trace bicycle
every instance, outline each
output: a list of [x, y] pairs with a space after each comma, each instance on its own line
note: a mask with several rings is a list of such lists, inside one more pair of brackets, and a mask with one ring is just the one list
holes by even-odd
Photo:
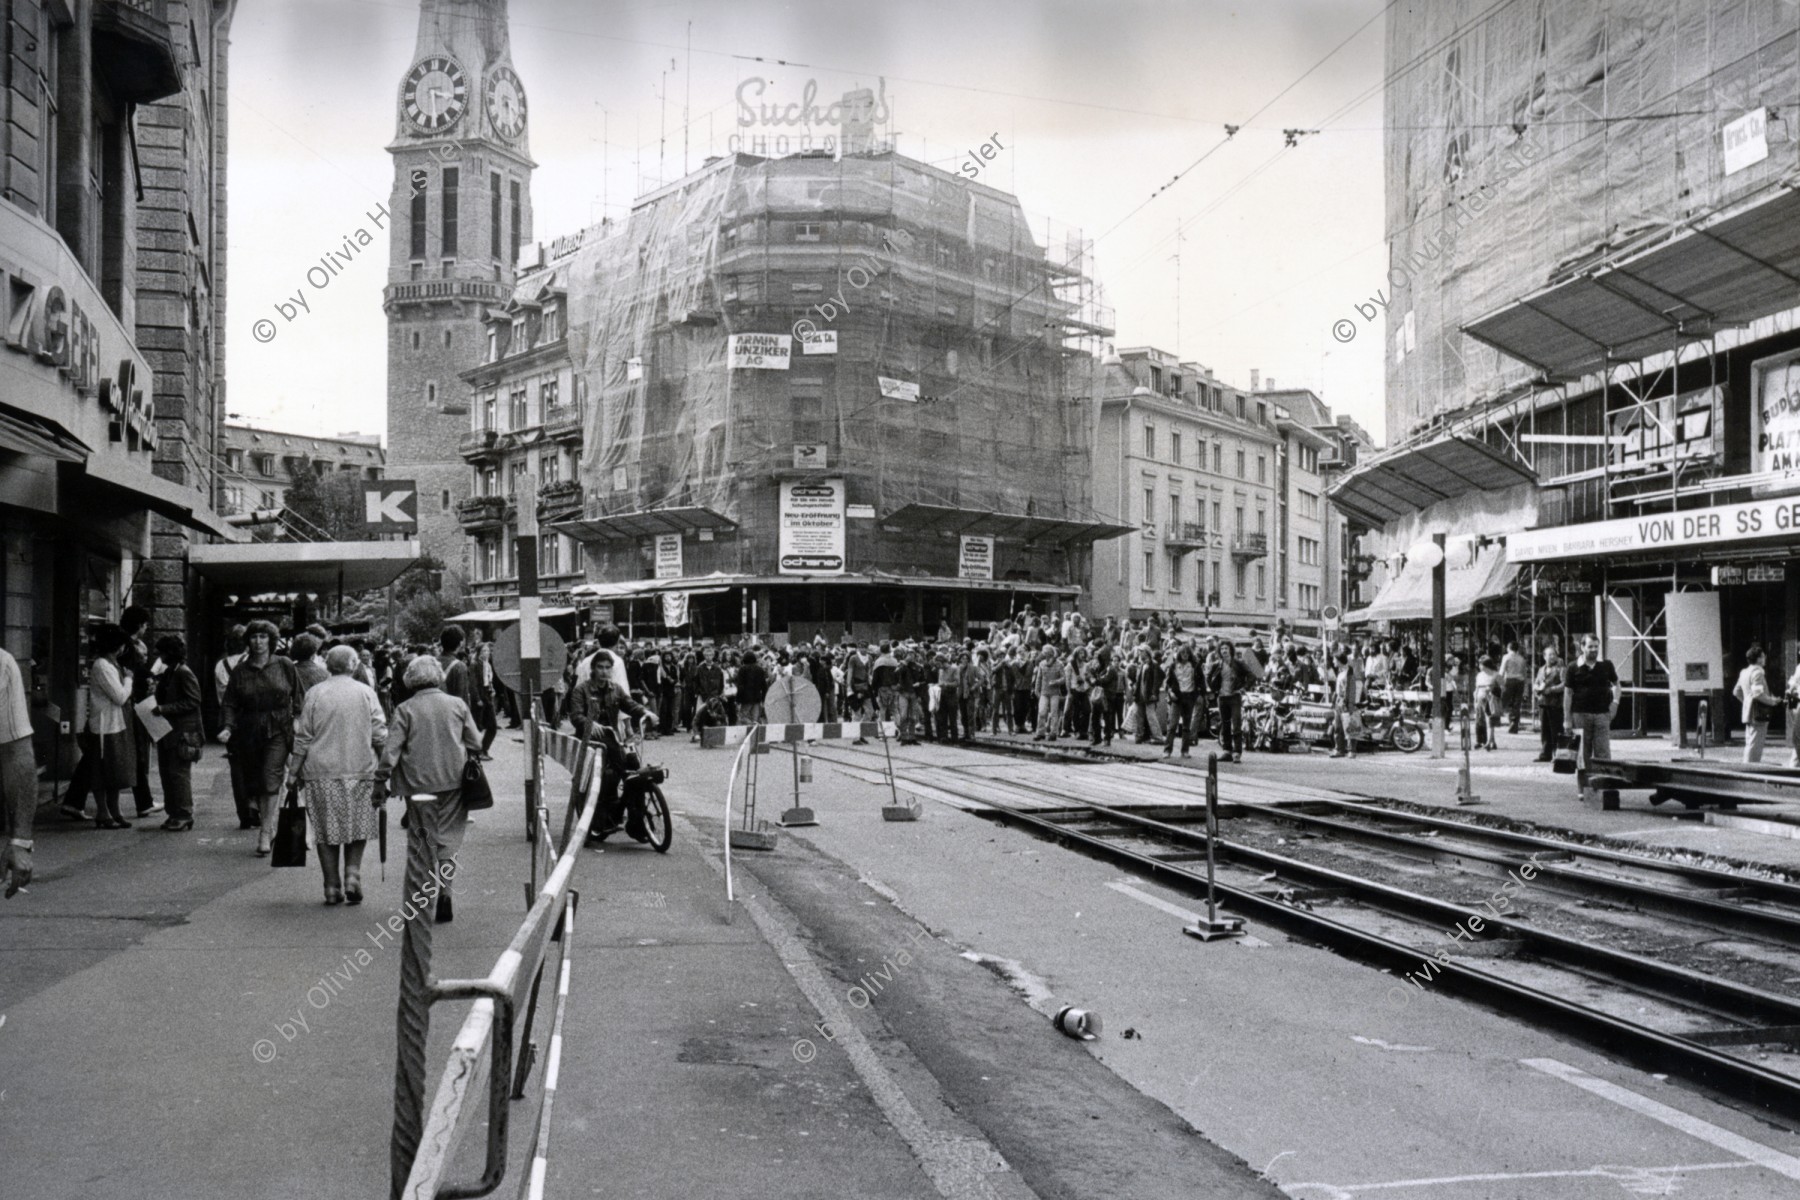
[[[659, 853], [666, 853], [671, 845], [673, 832], [669, 806], [659, 784], [670, 778], [667, 768], [659, 764], [644, 764], [642, 752], [648, 718], [622, 722], [626, 732], [623, 738], [615, 728], [604, 732], [619, 741], [620, 754], [625, 764], [626, 776], [620, 781], [619, 802], [623, 806], [626, 788], [634, 780], [642, 786], [645, 829], [649, 836], [646, 844]], [[614, 830], [604, 829], [597, 837], [602, 841]], [[604, 756], [599, 769], [606, 769]]]

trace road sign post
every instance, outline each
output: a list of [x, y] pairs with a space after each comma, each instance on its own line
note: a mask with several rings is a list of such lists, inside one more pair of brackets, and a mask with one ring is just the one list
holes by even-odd
[[536, 507], [537, 482], [534, 474], [526, 473], [518, 480], [516, 553], [518, 570], [520, 622], [520, 695], [533, 719], [525, 721], [527, 742], [526, 753], [528, 768], [525, 789], [528, 839], [534, 838], [539, 788], [540, 760], [537, 724], [542, 717], [539, 712], [541, 667], [540, 602], [537, 573], [538, 529]]

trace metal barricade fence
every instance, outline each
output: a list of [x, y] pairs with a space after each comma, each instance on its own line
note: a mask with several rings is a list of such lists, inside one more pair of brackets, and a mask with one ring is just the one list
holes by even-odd
[[[394, 1122], [390, 1155], [390, 1200], [435, 1200], [489, 1195], [506, 1177], [509, 1103], [522, 1099], [537, 1056], [530, 1034], [552, 942], [561, 946], [553, 1022], [542, 1080], [542, 1100], [529, 1151], [533, 1166], [521, 1184], [521, 1195], [540, 1197], [547, 1169], [551, 1119], [568, 995], [578, 894], [570, 884], [599, 793], [598, 748], [540, 726], [527, 732], [527, 745], [570, 771], [571, 783], [560, 851], [551, 840], [545, 789], [539, 788], [536, 819], [529, 824], [532, 847], [527, 916], [486, 977], [466, 980], [430, 979], [432, 908], [416, 903], [403, 936]], [[428, 1108], [424, 1105], [425, 1049], [431, 1007], [440, 1000], [474, 1000], [455, 1037]], [[464, 1140], [482, 1115], [478, 1098], [484, 1085], [488, 1094], [486, 1159], [482, 1177], [474, 1182], [450, 1180], [449, 1173]], [[422, 821], [409, 821], [406, 891], [416, 898], [440, 872], [430, 838], [421, 835]], [[523, 1028], [515, 1037], [515, 1024], [522, 1016]]]

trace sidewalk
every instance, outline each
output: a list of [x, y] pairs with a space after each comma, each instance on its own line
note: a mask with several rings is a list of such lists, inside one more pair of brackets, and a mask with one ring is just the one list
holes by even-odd
[[[369, 851], [362, 907], [324, 907], [318, 867], [277, 871], [251, 853], [255, 834], [237, 830], [221, 758], [210, 750], [198, 773], [196, 831], [169, 835], [149, 821], [116, 833], [46, 818], [32, 888], [0, 909], [0, 1151], [8, 1195], [73, 1200], [215, 1196], [276, 1200], [387, 1195], [400, 944], [383, 923], [403, 908], [404, 834], [393, 828], [386, 881]], [[1107, 1100], [1130, 1124], [1184, 1147], [1152, 1164], [1165, 1184], [1142, 1195], [1274, 1195], [1263, 1185], [1022, 1008], [999, 981], [890, 908], [828, 860], [803, 898], [840, 920], [881, 921], [827, 949], [740, 864], [740, 906], [729, 913], [715, 859], [727, 755], [701, 752], [676, 739], [652, 744], [653, 757], [672, 762], [676, 843], [666, 856], [619, 838], [581, 852], [575, 883], [580, 899], [548, 1184], [549, 1195], [846, 1196], [923, 1200], [950, 1193], [1028, 1200], [1031, 1194], [974, 1125], [943, 1101], [932, 1075], [906, 1066], [897, 1040], [841, 1003], [868, 946], [904, 945], [902, 925], [965, 1005], [976, 995], [1053, 1060], [1061, 1090]], [[489, 771], [497, 802], [471, 824], [456, 874], [456, 921], [434, 929], [434, 976], [484, 977], [521, 923], [529, 859], [523, 832], [522, 747], [509, 732], [496, 742]], [[541, 1055], [525, 1099], [511, 1106], [507, 1195], [518, 1189], [546, 1063]], [[467, 1004], [447, 1002], [432, 1012], [427, 1098]], [[861, 1052], [850, 1052], [843, 1027], [821, 1041], [821, 1011], [865, 1027]], [[463, 1177], [479, 1174], [481, 1113], [458, 1161]], [[553, 828], [560, 829], [567, 776], [548, 766]], [[547, 1048], [551, 1008], [544, 1006], [534, 1038]], [[1003, 1044], [991, 1056], [997, 1067], [1022, 1058]], [[555, 993], [555, 957], [543, 993]]]
[[[1580, 803], [1573, 776], [1556, 775], [1549, 764], [1534, 761], [1539, 751], [1538, 733], [1522, 728], [1520, 734], [1498, 733], [1496, 751], [1471, 750], [1469, 758], [1472, 785], [1480, 805], [1458, 806], [1457, 791], [1463, 757], [1456, 731], [1452, 731], [1445, 759], [1432, 759], [1429, 745], [1411, 755], [1388, 749], [1337, 760], [1321, 749], [1281, 754], [1246, 752], [1241, 763], [1221, 762], [1221, 774], [1314, 787], [1358, 798], [1388, 799], [1464, 812], [1550, 830], [1629, 843], [1631, 848], [1681, 851], [1780, 870], [1800, 870], [1800, 840], [1710, 825], [1676, 801], [1652, 806], [1649, 791], [1622, 791], [1619, 811], [1599, 812]], [[1035, 743], [1029, 735], [983, 734], [976, 743], [1032, 752], [1146, 762], [1164, 762], [1160, 743], [1137, 744], [1126, 736], [1090, 752], [1087, 738]], [[1665, 761], [1695, 756], [1695, 750], [1678, 750], [1665, 739], [1613, 736], [1612, 753], [1617, 759]], [[1740, 814], [1800, 819], [1800, 802], [1741, 806]], [[1205, 771], [1207, 755], [1218, 751], [1217, 741], [1205, 738], [1194, 745], [1189, 759], [1168, 759], [1176, 766]], [[1709, 747], [1710, 759], [1735, 762], [1741, 759], [1741, 746]], [[1780, 746], [1764, 754], [1767, 761], [1782, 762], [1787, 750]]]

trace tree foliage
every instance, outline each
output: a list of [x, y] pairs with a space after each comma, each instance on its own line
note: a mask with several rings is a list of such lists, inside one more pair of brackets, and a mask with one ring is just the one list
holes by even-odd
[[363, 519], [360, 476], [350, 472], [333, 472], [323, 476], [316, 474], [309, 464], [290, 465], [290, 479], [284, 502], [296, 535], [302, 537], [310, 535], [330, 540], [365, 540], [370, 536]]

